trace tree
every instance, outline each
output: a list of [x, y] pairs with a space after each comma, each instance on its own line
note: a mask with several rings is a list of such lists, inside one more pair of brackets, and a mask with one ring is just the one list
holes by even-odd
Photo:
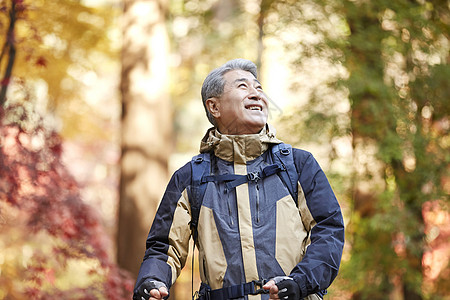
[[[66, 27], [66, 23], [59, 21], [44, 24], [36, 21], [34, 13], [38, 12], [48, 17], [45, 21], [51, 20], [59, 10], [42, 12], [56, 2], [47, 1], [46, 5], [35, 1], [12, 0], [0, 2], [0, 30], [7, 30], [2, 35], [5, 39], [0, 61], [0, 68], [3, 78], [1, 92], [0, 113], [0, 196], [2, 261], [1, 265], [0, 298], [12, 299], [35, 298], [43, 299], [66, 298], [101, 299], [124, 299], [130, 297], [132, 284], [127, 275], [114, 264], [108, 254], [108, 249], [111, 245], [98, 216], [92, 208], [81, 200], [79, 186], [62, 162], [63, 145], [61, 136], [36, 110], [41, 110], [37, 103], [33, 82], [39, 78], [49, 79], [51, 71], [64, 75], [67, 69], [59, 68], [63, 63], [54, 70], [51, 64], [45, 73], [40, 68], [45, 67], [53, 49], [40, 38], [48, 35], [57, 36], [51, 29]], [[59, 9], [73, 8], [76, 15], [90, 10], [76, 1], [59, 1]], [[74, 18], [65, 18], [69, 27]]]
[[14, 30], [19, 11], [23, 10], [19, 2], [19, 6], [16, 5], [16, 1], [11, 1], [11, 6], [8, 10], [6, 6], [2, 7], [8, 11], [9, 19], [9, 25], [6, 33], [6, 37], [4, 45], [1, 51], [0, 58], [0, 64], [5, 60], [7, 62], [3, 77], [2, 76], [0, 95], [0, 106], [3, 106], [6, 100], [6, 93], [9, 81], [10, 81], [13, 66], [14, 66], [16, 51], [16, 47], [14, 39], [15, 35]]
[[[441, 76], [450, 72], [448, 50], [441, 50], [443, 40], [448, 40], [449, 19], [440, 3], [423, 4], [405, 1], [372, 4], [344, 2], [347, 13], [346, 17], [350, 31], [346, 66], [351, 75], [347, 81], [352, 109], [352, 132], [355, 143], [373, 143], [377, 149], [376, 158], [380, 164], [385, 184], [383, 193], [376, 193], [377, 201], [374, 206], [374, 214], [361, 223], [367, 230], [361, 233], [360, 239], [378, 236], [375, 240], [384, 249], [382, 258], [378, 261], [385, 270], [381, 286], [386, 293], [392, 292], [393, 278], [398, 276], [402, 282], [403, 298], [408, 299], [422, 299], [423, 255], [426, 247], [422, 206], [428, 201], [442, 199], [444, 191], [441, 181], [446, 171], [448, 160], [444, 155], [446, 146], [439, 141], [449, 134], [437, 126], [448, 117], [448, 105], [444, 105], [448, 92]], [[355, 248], [355, 260], [365, 252]], [[430, 98], [430, 92], [437, 96]], [[424, 113], [428, 111], [434, 111], [429, 115]], [[392, 244], [402, 245], [396, 248]], [[429, 88], [433, 81], [433, 89]]]
[[118, 240], [118, 263], [122, 267], [137, 275], [145, 250], [145, 241], [159, 201], [168, 179], [168, 160], [171, 152], [173, 139], [172, 135], [171, 106], [168, 89], [169, 47], [166, 25], [167, 2], [151, 0], [146, 1], [132, 0], [124, 1], [123, 30], [122, 69], [121, 91], [122, 95], [122, 148]]
[[[350, 106], [347, 123], [339, 123], [339, 115], [335, 111], [323, 110], [331, 97], [311, 97], [314, 110], [307, 110], [305, 133], [310, 128], [331, 129], [327, 132], [331, 146], [335, 137], [348, 131], [352, 140], [354, 169], [348, 192], [351, 198], [353, 210], [347, 234], [351, 249], [350, 261], [344, 264], [343, 272], [355, 299], [383, 299], [396, 292], [402, 294], [404, 299], [421, 299], [425, 297], [443, 296], [445, 292], [435, 289], [424, 289], [422, 261], [427, 247], [423, 210], [424, 204], [437, 200], [442, 210], [447, 211], [444, 183], [448, 172], [448, 143], [444, 142], [448, 135], [448, 111], [448, 88], [443, 78], [447, 78], [450, 72], [448, 37], [450, 21], [446, 1], [417, 2], [413, 1], [337, 1], [331, 2], [311, 1], [319, 13], [304, 22], [321, 37], [313, 44], [306, 43], [301, 61], [308, 55], [319, 55], [344, 66], [349, 76], [327, 82], [326, 86], [347, 92]], [[318, 22], [323, 20], [323, 16], [328, 16], [328, 23], [334, 22], [338, 31], [325, 31]]]
[[[109, 239], [102, 227], [100, 219], [93, 209], [81, 200], [78, 185], [61, 161], [62, 146], [59, 134], [45, 127], [43, 121], [33, 110], [33, 106], [24, 106], [9, 100], [9, 104], [0, 108], [4, 117], [0, 124], [0, 176], [2, 180], [0, 186], [1, 230], [0, 239], [2, 246], [2, 278], [0, 282], [0, 297], [7, 299], [33, 298], [46, 299], [79, 297], [85, 299], [125, 299], [130, 297], [132, 283], [127, 275], [116, 266], [108, 255]], [[74, 271], [78, 272], [77, 276], [84, 275], [84, 281], [75, 280]], [[74, 268], [70, 267], [78, 264], [85, 267]], [[28, 92], [25, 86], [21, 92]]]

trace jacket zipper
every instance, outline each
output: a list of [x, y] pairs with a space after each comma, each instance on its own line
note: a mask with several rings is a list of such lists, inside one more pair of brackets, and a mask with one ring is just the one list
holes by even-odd
[[231, 225], [234, 225], [232, 213], [229, 198], [229, 196], [227, 200], [227, 205], [229, 214], [230, 220]]
[[259, 201], [260, 203], [259, 194], [259, 187], [258, 183], [255, 183], [256, 191], [256, 220], [258, 224], [260, 219], [259, 214], [259, 208], [260, 204]]

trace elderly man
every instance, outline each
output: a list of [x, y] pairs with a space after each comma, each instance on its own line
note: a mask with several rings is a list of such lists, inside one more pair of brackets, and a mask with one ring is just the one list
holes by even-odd
[[321, 299], [338, 273], [344, 242], [344, 226], [340, 207], [323, 171], [309, 152], [293, 148], [277, 139], [273, 128], [267, 124], [269, 102], [257, 77], [256, 66], [248, 60], [235, 59], [212, 71], [204, 81], [201, 94], [208, 119], [214, 125], [201, 141], [200, 154], [173, 174], [158, 209], [146, 242], [147, 247], [135, 287], [134, 299], [162, 299], [167, 297], [169, 289], [179, 275], [188, 255], [189, 238], [193, 237], [199, 252], [199, 262], [202, 285], [196, 296], [200, 299], [222, 300], [227, 299]]

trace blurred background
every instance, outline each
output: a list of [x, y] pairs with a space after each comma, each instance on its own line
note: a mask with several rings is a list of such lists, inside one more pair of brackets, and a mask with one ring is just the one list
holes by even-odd
[[[449, 205], [450, 181], [450, 81], [450, 0], [327, 0], [0, 0], [0, 299], [129, 299], [145, 248], [145, 240], [158, 204], [171, 174], [198, 153], [200, 140], [209, 126], [201, 102], [200, 87], [208, 72], [231, 59], [240, 57], [252, 60], [258, 65], [260, 81], [271, 99], [270, 123], [277, 129], [277, 136], [285, 142], [313, 153], [325, 171], [342, 207], [346, 226], [346, 245], [339, 275], [329, 290], [328, 299], [450, 299], [450, 228]], [[189, 299], [192, 293], [191, 278], [193, 273], [194, 291], [199, 287], [198, 267], [189, 260], [171, 292], [171, 299]]]

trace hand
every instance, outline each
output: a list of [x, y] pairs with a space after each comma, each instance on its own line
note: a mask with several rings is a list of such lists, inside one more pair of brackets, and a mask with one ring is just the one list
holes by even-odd
[[263, 289], [269, 290], [270, 299], [281, 299], [296, 300], [300, 299], [300, 289], [297, 283], [291, 277], [285, 276], [277, 276], [272, 279], [263, 286]]
[[271, 280], [267, 282], [263, 287], [264, 290], [269, 290], [269, 294], [270, 298], [268, 299], [280, 299], [278, 295], [278, 286], [276, 285], [274, 280]]
[[160, 300], [168, 296], [169, 294], [168, 290], [164, 283], [154, 280], [146, 280], [134, 291], [133, 300]]
[[169, 294], [166, 287], [161, 287], [158, 289], [154, 289], [150, 290], [150, 296], [149, 300], [159, 300], [164, 298], [165, 297]]

